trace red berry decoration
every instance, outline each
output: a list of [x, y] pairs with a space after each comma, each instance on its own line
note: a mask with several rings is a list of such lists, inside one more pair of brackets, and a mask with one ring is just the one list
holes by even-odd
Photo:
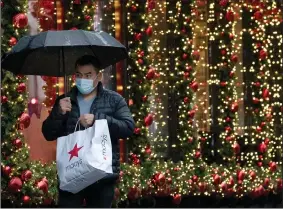
[[10, 181], [8, 185], [8, 189], [12, 192], [15, 193], [20, 191], [22, 187], [22, 183], [21, 179], [17, 177], [13, 177]]
[[32, 178], [32, 172], [29, 170], [25, 170], [27, 171], [23, 171], [21, 177], [22, 180], [25, 181], [26, 181]]
[[11, 47], [16, 45], [17, 43], [17, 39], [15, 37], [11, 37], [9, 41], [9, 44]]
[[184, 98], [184, 102], [186, 105], [189, 101], [189, 98], [187, 97]]
[[25, 15], [27, 14], [21, 13], [18, 14], [13, 17], [13, 25], [18, 28], [22, 29], [26, 27], [28, 24], [28, 17]]
[[184, 53], [182, 56], [182, 60], [183, 58], [184, 60], [188, 58], [188, 54]]

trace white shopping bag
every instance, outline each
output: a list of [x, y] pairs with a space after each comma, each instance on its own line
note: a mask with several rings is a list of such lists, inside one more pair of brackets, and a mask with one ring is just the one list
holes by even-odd
[[[57, 139], [57, 149], [56, 154], [57, 168], [61, 190], [67, 191], [72, 193], [76, 193], [108, 175], [113, 173], [112, 166], [112, 146], [108, 127], [107, 120], [103, 119], [104, 120], [96, 120], [94, 125], [84, 130], [78, 131], [71, 134]], [[77, 124], [78, 126], [79, 120]]]

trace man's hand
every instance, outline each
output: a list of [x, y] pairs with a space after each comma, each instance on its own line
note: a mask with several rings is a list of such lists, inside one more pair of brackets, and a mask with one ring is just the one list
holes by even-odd
[[93, 125], [94, 121], [94, 115], [92, 114], [83, 114], [85, 115], [81, 115], [80, 118], [80, 123], [85, 127], [89, 127]]
[[59, 103], [61, 111], [61, 112], [64, 116], [66, 113], [66, 112], [70, 112], [72, 108], [70, 97], [66, 97], [62, 99], [59, 101]]

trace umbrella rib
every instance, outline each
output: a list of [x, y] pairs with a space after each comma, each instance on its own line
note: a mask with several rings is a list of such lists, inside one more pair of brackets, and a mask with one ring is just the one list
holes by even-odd
[[[99, 61], [98, 57], [94, 51], [92, 47], [91, 42], [89, 38], [82, 29], [81, 32], [86, 38], [89, 42], [89, 47], [94, 55], [97, 59]], [[99, 64], [101, 65], [100, 61]]]

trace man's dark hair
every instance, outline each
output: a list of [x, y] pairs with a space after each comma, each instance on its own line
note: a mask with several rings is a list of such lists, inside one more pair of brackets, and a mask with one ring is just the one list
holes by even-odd
[[77, 59], [76, 63], [75, 64], [75, 68], [77, 68], [79, 66], [92, 65], [97, 73], [99, 73], [100, 72], [99, 63], [98, 59], [94, 56], [90, 55], [85, 55]]

